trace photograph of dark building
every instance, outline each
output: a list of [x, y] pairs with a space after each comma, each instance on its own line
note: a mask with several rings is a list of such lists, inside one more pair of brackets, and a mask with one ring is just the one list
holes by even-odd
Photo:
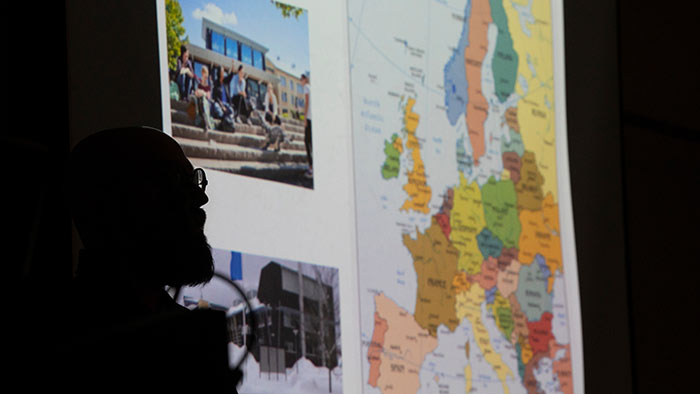
[[[261, 372], [284, 372], [286, 368], [292, 368], [300, 358], [306, 358], [316, 366], [332, 369], [339, 365], [340, 346], [338, 301], [334, 295], [334, 289], [331, 284], [337, 281], [337, 269], [313, 266], [310, 271], [311, 276], [289, 268], [274, 261], [271, 261], [261, 269], [257, 297], [259, 303], [253, 310], [257, 324], [255, 331], [255, 342], [250, 352], [260, 365]], [[233, 342], [238, 346], [247, 345], [245, 335], [249, 330], [250, 318], [242, 308], [237, 312], [229, 315], [229, 331]]]

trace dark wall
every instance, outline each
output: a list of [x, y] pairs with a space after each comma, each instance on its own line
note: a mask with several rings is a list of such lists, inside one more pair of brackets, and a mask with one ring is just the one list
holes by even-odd
[[698, 354], [694, 325], [689, 325], [688, 309], [697, 310], [697, 258], [690, 253], [697, 241], [700, 212], [698, 208], [700, 133], [696, 115], [698, 79], [697, 62], [692, 61], [695, 15], [689, 11], [649, 1], [621, 1], [565, 2], [565, 16], [568, 124], [574, 214], [582, 304], [586, 388], [588, 392], [645, 393], [682, 392], [694, 387], [688, 378], [694, 355]]
[[100, 1], [73, 0], [66, 3], [67, 26], [68, 74], [71, 88], [68, 92], [71, 136], [71, 145], [88, 134], [107, 128], [138, 125], [162, 128], [158, 49], [155, 1], [116, 0]]
[[[698, 176], [697, 63], [692, 63], [695, 13], [649, 1], [594, 1], [565, 3], [566, 82], [570, 164], [582, 310], [586, 388], [588, 392], [643, 393], [679, 391], [689, 386], [691, 355], [698, 354], [692, 321], [697, 309], [697, 268]], [[20, 279], [29, 313], [59, 298], [71, 274], [71, 231], [60, 182], [70, 143], [101, 128], [132, 124], [161, 127], [160, 101], [153, 5], [151, 1], [49, 2], [37, 10], [30, 3], [17, 5], [22, 15], [32, 15], [32, 26], [4, 52], [14, 60], [6, 76], [12, 93], [8, 127], [2, 136], [9, 203], [9, 228], [14, 229], [6, 240], [16, 277]]]
[[700, 181], [700, 127], [698, 123], [698, 89], [700, 85], [697, 57], [697, 15], [684, 7], [669, 6], [647, 0], [640, 1], [620, 0], [619, 4], [621, 100], [624, 191], [630, 314], [630, 331], [635, 391], [641, 393], [682, 392], [698, 391], [690, 379], [697, 364], [696, 355], [700, 354], [696, 339], [697, 331], [691, 321], [696, 320], [698, 295], [699, 259], [693, 252], [698, 244], [700, 213], [699, 203]]
[[620, 104], [616, 3], [607, 1], [589, 2], [566, 2], [564, 7], [567, 119], [571, 182], [582, 317], [585, 386], [589, 393], [630, 393], [633, 385], [628, 332], [629, 324], [625, 240], [623, 171], [621, 165]]
[[[3, 267], [8, 269], [3, 277], [11, 290], [5, 292], [13, 300], [5, 305], [6, 327], [10, 330], [9, 358], [12, 362], [9, 376], [22, 379], [25, 372], [33, 370], [50, 335], [46, 322], [54, 321], [60, 317], [52, 306], [58, 305], [66, 293], [66, 286], [71, 277], [70, 267], [71, 245], [70, 220], [64, 204], [63, 189], [61, 181], [69, 144], [68, 135], [67, 72], [64, 7], [62, 2], [42, 4], [43, 12], [37, 12], [38, 5], [25, 2], [5, 7], [7, 23], [15, 17], [25, 18], [26, 23], [17, 24], [6, 30], [7, 45], [4, 49], [3, 84], [3, 99], [10, 104], [3, 113], [3, 124], [0, 136], [4, 176], [2, 221], [4, 228], [2, 237]], [[17, 367], [18, 375], [11, 367]], [[32, 382], [24, 379], [23, 384]]]

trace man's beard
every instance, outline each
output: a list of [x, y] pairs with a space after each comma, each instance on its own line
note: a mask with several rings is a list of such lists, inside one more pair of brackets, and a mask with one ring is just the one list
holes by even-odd
[[200, 232], [189, 241], [178, 245], [174, 249], [172, 265], [165, 267], [167, 281], [166, 285], [175, 287], [187, 285], [192, 286], [204, 284], [210, 281], [214, 273], [214, 262], [211, 252], [211, 248], [203, 232]]
[[204, 233], [200, 232], [191, 233], [184, 239], [176, 239], [148, 249], [147, 253], [142, 253], [140, 257], [146, 257], [137, 263], [139, 268], [134, 267], [134, 272], [140, 273], [141, 277], [152, 283], [162, 286], [178, 287], [183, 286], [195, 286], [209, 282], [214, 275], [214, 264], [210, 246]]

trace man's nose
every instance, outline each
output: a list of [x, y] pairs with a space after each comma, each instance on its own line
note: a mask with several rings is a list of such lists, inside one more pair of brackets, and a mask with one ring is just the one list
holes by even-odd
[[208, 203], [209, 199], [207, 195], [204, 190], [203, 191], [200, 187], [196, 187], [196, 191], [194, 193], [194, 202], [198, 208]]

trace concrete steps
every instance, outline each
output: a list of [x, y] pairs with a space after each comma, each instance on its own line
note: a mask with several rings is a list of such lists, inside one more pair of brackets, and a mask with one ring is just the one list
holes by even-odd
[[302, 121], [282, 118], [282, 125], [285, 140], [280, 145], [280, 152], [274, 152], [270, 146], [266, 151], [261, 149], [267, 139], [267, 133], [261, 124], [261, 120], [251, 116], [251, 124], [235, 124], [235, 131], [231, 132], [218, 130], [220, 121], [215, 120], [214, 129], [205, 132], [202, 127], [196, 126], [194, 120], [187, 115], [188, 102], [171, 100], [172, 136], [179, 144], [194, 166], [278, 181], [306, 187], [313, 187], [313, 180], [305, 177], [304, 174], [308, 168], [307, 158], [304, 140], [304, 125]]
[[[256, 129], [262, 129], [256, 126], [253, 131], [245, 130], [237, 130], [234, 132], [226, 132], [211, 130], [205, 133], [202, 128], [194, 126], [173, 123], [172, 128], [173, 137], [178, 137], [196, 140], [201, 140], [205, 141], [212, 140], [218, 143], [241, 146], [252, 148], [261, 148], [267, 139], [263, 129], [262, 133], [258, 134]], [[281, 149], [286, 150], [305, 151], [304, 141], [294, 140], [292, 141], [286, 141], [281, 144]]]
[[[185, 111], [171, 110], [171, 117], [173, 129], [178, 126], [191, 126], [201, 130], [202, 128], [195, 125], [195, 123]], [[262, 136], [266, 136], [267, 134], [262, 126], [254, 124], [252, 125], [236, 123], [234, 132], [227, 132], [230, 134], [246, 134]], [[282, 127], [284, 131], [286, 140], [299, 141], [303, 146], [304, 136], [304, 129], [302, 127], [300, 132], [298, 126], [289, 126], [284, 124], [284, 121]], [[214, 131], [217, 131], [220, 121], [214, 119]], [[250, 120], [252, 122], [258, 120]], [[172, 133], [176, 133], [174, 129]]]
[[207, 140], [178, 137], [173, 137], [181, 146], [184, 152], [188, 158], [197, 158], [212, 159], [232, 161], [251, 161], [265, 163], [306, 163], [307, 157], [305, 151], [283, 149], [277, 152], [224, 143], [219, 143], [211, 139]]

